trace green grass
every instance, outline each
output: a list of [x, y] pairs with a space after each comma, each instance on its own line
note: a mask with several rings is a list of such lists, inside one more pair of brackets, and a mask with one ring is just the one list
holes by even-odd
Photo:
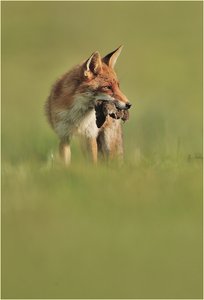
[[201, 166], [196, 163], [166, 166], [137, 166], [131, 165], [120, 168], [102, 166], [95, 168], [87, 164], [74, 165], [69, 171], [56, 167], [50, 168], [34, 167], [27, 164], [13, 168], [8, 166], [3, 169], [4, 179], [2, 185], [3, 198], [2, 209], [2, 267], [3, 271], [2, 286], [3, 296], [7, 298], [145, 298], [200, 298], [202, 290], [202, 202]]
[[[202, 160], [195, 157], [202, 152], [202, 2], [85, 2], [2, 2], [2, 285], [2, 298], [151, 298], [202, 299]], [[78, 146], [78, 142], [74, 141], [72, 147], [73, 161], [69, 169], [64, 168], [56, 159], [57, 139], [47, 124], [43, 112], [43, 105], [52, 83], [59, 75], [97, 50], [104, 54], [114, 49], [122, 42], [125, 46], [116, 66], [123, 90], [133, 104], [129, 121], [124, 124], [125, 164], [119, 167], [115, 164], [93, 166], [84, 160]]]

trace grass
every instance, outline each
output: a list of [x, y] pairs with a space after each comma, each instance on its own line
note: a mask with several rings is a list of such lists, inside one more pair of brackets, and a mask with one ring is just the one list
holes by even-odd
[[[2, 2], [2, 285], [2, 299], [43, 298], [152, 298], [202, 299], [202, 161], [199, 157], [202, 151], [202, 2], [113, 2], [107, 3], [85, 2]], [[51, 84], [57, 76], [98, 49], [104, 54], [116, 48], [122, 41], [125, 46], [117, 65], [122, 88], [133, 104], [130, 120], [124, 124], [125, 154], [125, 164], [119, 167], [115, 164], [92, 166], [83, 159], [76, 140], [72, 144], [73, 162], [68, 170], [59, 164], [55, 156], [58, 140], [48, 126], [43, 114], [43, 105]], [[105, 23], [101, 17], [108, 14]]]
[[8, 166], [4, 170], [2, 213], [2, 266], [3, 272], [2, 285], [6, 298], [152, 298], [193, 298], [200, 296], [202, 292], [202, 198], [201, 169], [200, 163], [183, 163], [165, 167], [148, 165], [135, 168], [134, 164], [120, 168], [100, 166], [96, 169], [87, 164], [77, 164], [68, 171], [61, 168], [41, 168], [27, 164], [13, 168]]

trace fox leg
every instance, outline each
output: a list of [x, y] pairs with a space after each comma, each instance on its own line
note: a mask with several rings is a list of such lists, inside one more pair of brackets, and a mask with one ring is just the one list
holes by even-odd
[[66, 139], [61, 139], [60, 143], [59, 144], [59, 152], [60, 156], [64, 162], [67, 167], [70, 164], [71, 160], [71, 154], [70, 143], [68, 139], [64, 140]]
[[98, 149], [97, 142], [96, 138], [87, 138], [87, 142], [88, 150], [91, 156], [91, 158], [94, 164], [98, 163], [97, 162], [98, 154]]

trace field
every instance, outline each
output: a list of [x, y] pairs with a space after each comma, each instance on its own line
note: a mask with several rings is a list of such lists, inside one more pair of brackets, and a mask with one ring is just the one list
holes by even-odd
[[[61, 298], [97, 298], [202, 299], [202, 86], [202, 2], [2, 2], [2, 163], [1, 241], [2, 245], [2, 299]], [[119, 166], [113, 162], [95, 167], [85, 160], [78, 146], [78, 141], [74, 140], [72, 146], [72, 165], [68, 170], [59, 163], [56, 156], [59, 141], [47, 124], [43, 112], [44, 102], [55, 79], [74, 65], [87, 58], [97, 49], [103, 56], [121, 44], [125, 45], [116, 67], [122, 89], [132, 103], [130, 120], [124, 124], [125, 156], [124, 165]]]

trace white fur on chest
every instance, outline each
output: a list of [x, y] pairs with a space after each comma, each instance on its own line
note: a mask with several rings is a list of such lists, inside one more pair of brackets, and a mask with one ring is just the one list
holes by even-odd
[[86, 116], [82, 119], [77, 128], [77, 134], [91, 138], [93, 138], [97, 137], [99, 131], [96, 125], [96, 118], [95, 109], [92, 110], [86, 114]]
[[74, 101], [73, 106], [69, 109], [57, 112], [57, 121], [55, 125], [55, 130], [59, 137], [70, 137], [75, 134], [85, 136], [91, 138], [97, 137], [98, 133], [98, 129], [96, 123], [96, 119], [95, 110], [93, 104], [93, 99], [89, 96], [91, 95], [87, 94], [82, 96], [77, 96]]

